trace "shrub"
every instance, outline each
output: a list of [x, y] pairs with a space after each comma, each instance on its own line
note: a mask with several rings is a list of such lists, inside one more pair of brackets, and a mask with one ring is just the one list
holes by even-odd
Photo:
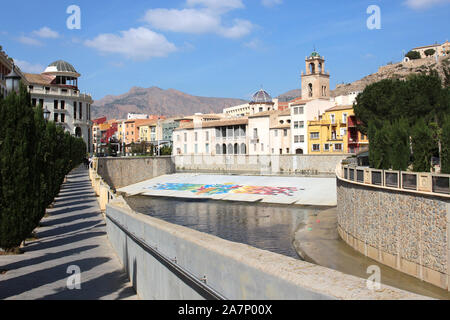
[[424, 52], [427, 57], [430, 56], [432, 56], [437, 52], [433, 49], [428, 49], [424, 51]]
[[411, 51], [409, 52], [404, 56], [407, 57], [412, 60], [420, 59], [421, 57], [420, 53], [416, 51]]

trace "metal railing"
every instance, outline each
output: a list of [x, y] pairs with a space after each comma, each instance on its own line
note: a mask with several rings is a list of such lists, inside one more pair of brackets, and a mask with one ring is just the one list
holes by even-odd
[[430, 194], [434, 194], [439, 196], [450, 197], [450, 174], [441, 174], [425, 173], [384, 170], [374, 169], [366, 167], [358, 167], [354, 165], [341, 165], [341, 169], [338, 173], [339, 178], [349, 181], [361, 184], [370, 185], [392, 189], [417, 192], [421, 192]]

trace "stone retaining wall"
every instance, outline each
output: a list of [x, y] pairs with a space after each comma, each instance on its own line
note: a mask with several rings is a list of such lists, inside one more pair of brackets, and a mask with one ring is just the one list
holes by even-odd
[[175, 173], [175, 166], [171, 156], [166, 157], [153, 157], [131, 158], [98, 158], [94, 163], [98, 174], [104, 179], [107, 184], [116, 189], [154, 178], [162, 175]]
[[214, 156], [206, 155], [176, 155], [174, 160], [177, 171], [193, 171], [227, 173], [268, 174], [271, 175], [293, 174], [314, 175], [323, 174], [327, 175], [334, 174], [336, 165], [349, 156], [347, 155], [264, 155], [260, 156], [238, 155], [218, 155]]
[[338, 216], [338, 230], [341, 238], [351, 246], [363, 254], [393, 268], [445, 289], [449, 289], [449, 257], [450, 201], [449, 197], [428, 195], [418, 192], [408, 192], [358, 184], [344, 179], [338, 175], [337, 184]]

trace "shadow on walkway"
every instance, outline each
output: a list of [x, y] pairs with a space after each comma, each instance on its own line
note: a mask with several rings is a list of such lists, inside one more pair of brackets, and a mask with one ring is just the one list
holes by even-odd
[[[67, 299], [81, 300], [102, 299], [138, 299], [128, 280], [127, 276], [107, 238], [106, 229], [106, 224], [100, 211], [97, 200], [89, 182], [88, 171], [83, 168], [77, 168], [69, 176], [54, 204], [54, 208], [48, 210], [48, 216], [41, 221], [41, 226], [36, 232], [38, 240], [28, 243], [24, 250], [24, 254], [15, 256], [0, 256], [0, 269], [7, 271], [0, 275], [0, 299], [50, 300]], [[81, 272], [81, 290], [67, 290], [67, 281], [72, 274], [68, 273], [68, 266], [77, 266]]]

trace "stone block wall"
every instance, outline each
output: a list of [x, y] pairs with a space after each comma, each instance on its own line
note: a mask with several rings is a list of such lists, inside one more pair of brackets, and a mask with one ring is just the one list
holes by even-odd
[[116, 189], [147, 180], [163, 175], [175, 173], [175, 166], [171, 156], [166, 157], [124, 158], [98, 158], [98, 161], [96, 165], [97, 172], [104, 180], [108, 185]]
[[241, 173], [264, 174], [289, 174], [293, 173], [298, 174], [314, 175], [323, 174], [334, 174], [336, 165], [349, 156], [347, 155], [269, 155], [265, 156], [231, 155], [218, 155], [214, 156], [208, 155], [176, 155], [174, 160], [177, 171], [197, 171], [223, 173]]
[[338, 178], [337, 196], [338, 202], [338, 224], [340, 237], [357, 250], [375, 260], [425, 281], [445, 289], [449, 289], [449, 255], [450, 201], [449, 197], [428, 195], [417, 193], [398, 191], [361, 185], [342, 180]]

